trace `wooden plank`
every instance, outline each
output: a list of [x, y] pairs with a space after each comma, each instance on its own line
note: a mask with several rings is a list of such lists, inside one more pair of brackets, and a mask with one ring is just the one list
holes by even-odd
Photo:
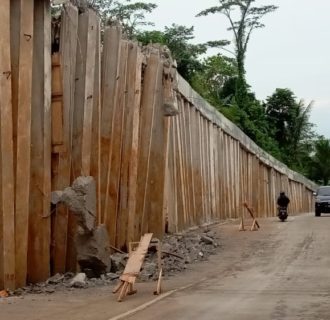
[[2, 234], [0, 258], [0, 286], [11, 289], [15, 289], [15, 231], [14, 208], [14, 166], [13, 161], [14, 157], [13, 148], [13, 130], [12, 113], [11, 70], [10, 43], [10, 0], [5, 0], [0, 2], [0, 26], [1, 30], [0, 37], [0, 110], [0, 149], [1, 153], [0, 160], [1, 198], [1, 206], [0, 210]]
[[15, 211], [15, 230], [16, 266], [16, 285], [20, 287], [25, 285], [27, 272], [27, 251], [28, 229], [29, 201], [30, 179], [30, 166], [31, 160], [30, 156], [31, 134], [31, 115], [32, 101], [31, 97], [32, 89], [32, 74], [33, 42], [34, 38], [33, 29], [34, 0], [28, 0], [26, 1], [20, 1], [20, 10], [25, 13], [20, 15], [20, 27], [19, 36], [20, 40], [19, 57], [18, 82], [17, 117], [17, 123], [16, 132], [17, 136], [16, 145], [16, 156]]
[[176, 175], [175, 152], [174, 123], [174, 117], [170, 117], [169, 140], [169, 149], [168, 158], [169, 156], [168, 169], [169, 179], [167, 195], [168, 209], [168, 217], [167, 215], [168, 223], [168, 228], [169, 232], [178, 232], [178, 226], [177, 203], [177, 190]]
[[210, 122], [209, 124], [210, 128], [210, 181], [211, 187], [210, 185], [211, 207], [211, 215], [213, 222], [216, 218], [216, 183], [215, 178], [216, 180], [215, 164], [216, 160], [215, 153], [216, 153], [215, 146], [215, 142], [217, 131], [215, 126]]
[[104, 34], [103, 55], [102, 61], [101, 90], [102, 116], [101, 117], [101, 156], [100, 161], [101, 169], [100, 190], [101, 222], [106, 223], [105, 217], [107, 216], [108, 212], [105, 206], [106, 199], [108, 195], [107, 191], [108, 183], [108, 176], [110, 168], [111, 156], [111, 142], [110, 144], [112, 128], [114, 119], [114, 112], [117, 98], [116, 94], [116, 90], [119, 73], [119, 59], [121, 47], [121, 29], [118, 27], [111, 27], [106, 29]]
[[194, 126], [194, 121], [193, 114], [194, 110], [189, 103], [190, 102], [185, 102], [185, 104], [187, 115], [186, 120], [187, 136], [188, 158], [189, 168], [188, 172], [190, 188], [191, 206], [191, 216], [192, 222], [195, 226], [196, 222], [196, 218], [197, 216], [196, 209], [195, 189], [194, 170], [194, 139], [193, 141], [195, 127]]
[[136, 197], [137, 187], [138, 146], [139, 140], [139, 123], [141, 96], [142, 61], [143, 57], [140, 49], [136, 43], [129, 43], [128, 50], [128, 59], [127, 74], [126, 89], [127, 95], [125, 105], [125, 115], [123, 150], [121, 167], [120, 190], [120, 199], [119, 218], [117, 222], [117, 230], [127, 230], [127, 232], [121, 232], [118, 239], [118, 245], [123, 246], [131, 241], [135, 241], [139, 238], [135, 233], [134, 227], [135, 223]]
[[166, 157], [168, 137], [167, 132], [168, 128], [166, 125], [164, 113], [163, 81], [162, 83], [163, 75], [163, 64], [161, 61], [160, 70], [156, 79], [156, 85], [154, 111], [154, 117], [151, 138], [151, 149], [149, 169], [147, 185], [147, 189], [145, 207], [145, 214], [149, 221], [148, 232], [152, 232], [157, 238], [161, 239], [165, 231], [163, 213], [165, 178]]
[[92, 138], [92, 120], [94, 101], [95, 58], [96, 52], [97, 29], [98, 19], [95, 12], [89, 10], [79, 15], [78, 34], [78, 42], [76, 76], [75, 103], [74, 111], [73, 132], [72, 163], [73, 172], [72, 173], [74, 179], [81, 175], [86, 176], [90, 175], [91, 150]]
[[[63, 151], [58, 154], [53, 154], [53, 158], [56, 162], [56, 172], [53, 172], [52, 179], [52, 190], [62, 190], [71, 184], [71, 159], [72, 139], [74, 100], [77, 45], [78, 15], [78, 9], [72, 5], [68, 4], [62, 12], [61, 22], [60, 49], [62, 73], [63, 103]], [[52, 234], [52, 259], [53, 263], [52, 268], [55, 273], [64, 273], [66, 269], [67, 239], [68, 225], [68, 210], [66, 206], [61, 204], [56, 206], [56, 212], [53, 214], [54, 218]]]
[[135, 224], [136, 234], [143, 234], [148, 228], [147, 217], [145, 212], [147, 184], [149, 171], [152, 134], [155, 106], [156, 101], [155, 96], [156, 88], [158, 87], [157, 80], [161, 76], [162, 70], [162, 66], [158, 53], [151, 53], [148, 59], [146, 68], [144, 72], [143, 88], [141, 100], [140, 119], [139, 151], [138, 158], [138, 173], [137, 188], [136, 219]]
[[195, 166], [196, 196], [196, 200], [197, 220], [197, 224], [201, 224], [202, 223], [203, 211], [203, 196], [202, 183], [201, 160], [201, 141], [200, 112], [196, 110], [195, 110], [194, 114], [196, 130], [195, 131], [195, 135], [194, 139], [195, 143]]
[[148, 250], [149, 245], [153, 235], [152, 233], [148, 233], [142, 236], [139, 244], [135, 251], [133, 251], [126, 264], [125, 268], [123, 272], [123, 276], [127, 275], [131, 276], [138, 275], [140, 271], [146, 254]]
[[[176, 130], [177, 154], [177, 160], [179, 177], [179, 183], [178, 188], [181, 188], [179, 193], [182, 204], [182, 209], [178, 211], [178, 215], [182, 215], [182, 223], [183, 223], [182, 227], [186, 229], [189, 225], [188, 216], [187, 204], [186, 193], [185, 176], [184, 155], [183, 142], [184, 140], [182, 127], [183, 125], [182, 117], [179, 116], [175, 117], [176, 123]], [[178, 104], [179, 108], [180, 115], [182, 115], [183, 111], [182, 99], [180, 99]]]
[[125, 230], [119, 230], [117, 233], [117, 223], [119, 200], [119, 193], [120, 171], [122, 153], [123, 141], [124, 120], [125, 114], [126, 92], [127, 65], [128, 51], [128, 41], [121, 41], [121, 51], [119, 71], [119, 75], [117, 83], [116, 94], [117, 97], [114, 111], [111, 137], [110, 142], [111, 147], [109, 157], [109, 165], [107, 181], [107, 195], [104, 207], [106, 216], [105, 217], [106, 224], [108, 228], [110, 240], [110, 243], [118, 247], [116, 236], [121, 232], [125, 233]]
[[193, 165], [192, 146], [194, 142], [192, 140], [192, 136], [191, 129], [192, 131], [191, 116], [191, 108], [188, 101], [184, 101], [185, 117], [186, 139], [187, 161], [186, 165], [187, 167], [188, 190], [189, 198], [189, 202], [190, 206], [189, 209], [189, 213], [192, 225], [195, 225], [195, 218], [196, 214], [195, 209], [195, 199], [194, 195], [195, 191], [194, 188], [193, 169]]
[[[91, 173], [92, 130], [94, 97], [95, 62], [98, 18], [95, 12], [91, 10], [87, 11], [79, 15], [78, 22], [78, 35], [77, 44], [75, 88], [73, 119], [72, 148], [71, 181], [80, 176], [89, 176]], [[76, 230], [75, 216], [69, 214], [68, 223], [68, 236], [66, 269], [73, 271], [76, 270], [76, 255], [74, 241]]]
[[52, 115], [52, 146], [60, 145], [64, 145], [63, 136], [64, 135], [63, 128], [63, 98], [62, 75], [60, 59], [60, 56], [58, 52], [57, 52], [52, 55], [52, 103], [51, 107]]
[[174, 131], [175, 143], [175, 155], [177, 180], [178, 210], [178, 218], [179, 230], [182, 230], [187, 227], [186, 207], [186, 203], [184, 195], [184, 179], [182, 159], [181, 135], [181, 134], [179, 117], [175, 117], [174, 121], [175, 121]]
[[34, 46], [32, 84], [32, 99], [31, 148], [31, 173], [29, 223], [28, 266], [28, 282], [34, 282], [43, 281], [49, 277], [50, 273], [50, 215], [51, 167], [51, 88], [51, 38], [50, 40], [51, 28], [50, 4], [42, 0], [35, 1], [34, 31]]
[[101, 199], [100, 195], [101, 183], [101, 122], [101, 47], [101, 28], [100, 21], [98, 18], [96, 26], [96, 38], [95, 62], [94, 85], [94, 92], [92, 122], [92, 135], [91, 158], [91, 165], [90, 174], [94, 177], [96, 184], [96, 202], [97, 218], [96, 220], [99, 225], [101, 222]]

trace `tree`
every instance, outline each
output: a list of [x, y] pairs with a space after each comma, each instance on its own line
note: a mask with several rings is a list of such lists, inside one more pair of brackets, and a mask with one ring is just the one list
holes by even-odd
[[[144, 2], [135, 2], [131, 0], [124, 0], [120, 1], [116, 0], [70, 0], [73, 4], [83, 10], [90, 8], [94, 9], [101, 17], [103, 26], [114, 24], [119, 22], [122, 26], [124, 31], [129, 39], [133, 39], [141, 26], [154, 25], [153, 23], [146, 20], [146, 14], [151, 13], [157, 6], [156, 4]], [[60, 6], [52, 6], [52, 12], [54, 15], [59, 12]]]
[[[200, 12], [197, 16], [205, 16], [218, 13], [223, 14], [228, 20], [230, 24], [229, 30], [233, 32], [235, 45], [235, 51], [234, 53], [236, 60], [238, 71], [238, 76], [236, 84], [236, 102], [240, 108], [244, 108], [247, 91], [245, 76], [245, 61], [248, 44], [252, 33], [255, 29], [263, 28], [265, 26], [261, 21], [264, 16], [274, 11], [278, 8], [273, 5], [255, 6], [253, 5], [257, 0], [219, 0], [219, 6], [214, 6]], [[235, 20], [238, 12], [239, 19]]]
[[270, 136], [277, 142], [281, 152], [281, 160], [283, 161], [292, 168], [303, 173], [307, 173], [307, 159], [309, 158], [312, 147], [312, 141], [315, 136], [313, 129], [313, 125], [309, 122], [310, 113], [314, 102], [311, 102], [306, 106], [303, 100], [298, 101], [292, 91], [288, 89], [276, 89], [273, 95], [266, 99], [265, 107], [266, 117], [268, 124]]
[[311, 167], [311, 178], [318, 182], [322, 182], [324, 186], [327, 185], [330, 179], [330, 140], [322, 137], [314, 143], [314, 155], [312, 156]]
[[231, 102], [232, 96], [232, 92], [223, 92], [227, 84], [231, 79], [237, 77], [237, 69], [236, 64], [234, 59], [222, 55], [220, 54], [219, 54], [205, 58], [201, 63], [201, 68], [192, 76], [191, 83], [192, 87], [214, 106], [217, 107], [223, 106]]
[[177, 62], [179, 73], [188, 81], [190, 81], [195, 72], [202, 69], [202, 65], [199, 59], [200, 55], [206, 53], [207, 49], [207, 45], [203, 44], [192, 44], [191, 41], [194, 37], [194, 27], [187, 27], [175, 24], [173, 24], [169, 27], [165, 27], [165, 31], [148, 31], [140, 32], [137, 36], [137, 40], [144, 45], [151, 43], [157, 43], [165, 45], [170, 49], [173, 57]]

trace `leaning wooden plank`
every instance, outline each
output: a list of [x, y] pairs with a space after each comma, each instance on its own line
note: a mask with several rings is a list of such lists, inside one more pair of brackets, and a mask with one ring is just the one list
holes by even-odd
[[152, 133], [154, 114], [155, 109], [154, 106], [156, 102], [155, 98], [155, 94], [157, 86], [157, 79], [161, 76], [162, 70], [162, 66], [158, 53], [151, 53], [147, 62], [147, 66], [144, 72], [144, 77], [141, 106], [140, 123], [140, 129], [138, 169], [138, 179], [136, 213], [136, 219], [135, 223], [136, 233], [140, 235], [148, 229], [148, 217], [145, 212], [146, 200], [146, 194], [150, 160]]
[[117, 27], [110, 27], [105, 29], [104, 36], [102, 64], [101, 87], [101, 104], [102, 102], [101, 111], [101, 141], [100, 170], [101, 174], [100, 185], [100, 195], [101, 217], [100, 222], [105, 223], [105, 218], [108, 213], [105, 207], [105, 203], [107, 196], [108, 175], [109, 169], [111, 144], [110, 144], [114, 112], [117, 98], [116, 93], [116, 88], [119, 75], [118, 76], [119, 68], [119, 59], [121, 47], [121, 28]]
[[5, 0], [0, 2], [0, 26], [1, 30], [0, 37], [0, 121], [1, 124], [0, 129], [0, 164], [1, 204], [0, 213], [1, 217], [2, 239], [0, 257], [1, 271], [0, 280], [4, 288], [15, 289], [15, 231], [14, 208], [14, 172], [13, 161], [14, 157], [13, 150], [13, 134], [12, 111], [11, 73], [10, 40], [10, 0]]
[[32, 73], [33, 43], [34, 39], [33, 30], [34, 0], [20, 1], [16, 0], [13, 2], [19, 2], [21, 14], [20, 16], [19, 43], [18, 85], [17, 109], [16, 144], [16, 156], [15, 211], [15, 221], [16, 273], [16, 283], [18, 287], [24, 286], [26, 282], [27, 262], [28, 217], [29, 211], [30, 168], [31, 123], [31, 112], [32, 102], [31, 98], [32, 86]]
[[135, 251], [133, 251], [126, 264], [123, 274], [120, 278], [125, 281], [125, 277], [128, 275], [129, 276], [137, 276], [140, 272], [145, 256], [148, 250], [149, 245], [153, 235], [152, 233], [147, 233], [141, 237], [140, 243]]
[[[52, 190], [62, 190], [71, 184], [71, 160], [72, 138], [75, 80], [77, 41], [78, 17], [78, 9], [68, 3], [62, 13], [61, 24], [60, 46], [61, 66], [63, 98], [62, 102], [63, 112], [63, 147], [61, 152], [52, 155], [55, 158], [57, 171], [53, 172], [52, 181]], [[53, 267], [54, 273], [61, 273], [65, 272], [66, 263], [67, 241], [68, 219], [68, 210], [66, 206], [62, 205], [57, 205], [54, 217], [52, 240], [53, 246], [52, 255]]]
[[51, 182], [50, 180], [51, 150], [51, 44], [50, 35], [51, 31], [50, 10], [50, 6], [47, 1], [39, 0], [35, 2], [34, 31], [34, 45], [32, 87], [32, 101], [31, 146], [31, 174], [29, 222], [28, 265], [28, 281], [33, 283], [47, 279], [50, 274], [50, 201]]

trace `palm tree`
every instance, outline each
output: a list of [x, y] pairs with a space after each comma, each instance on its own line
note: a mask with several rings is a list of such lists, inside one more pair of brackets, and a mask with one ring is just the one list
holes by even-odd
[[312, 171], [311, 173], [313, 178], [317, 181], [319, 181], [323, 183], [323, 185], [327, 185], [329, 181], [330, 177], [330, 140], [328, 139], [321, 138], [315, 142], [315, 153], [312, 158], [312, 164], [311, 162], [312, 167]]

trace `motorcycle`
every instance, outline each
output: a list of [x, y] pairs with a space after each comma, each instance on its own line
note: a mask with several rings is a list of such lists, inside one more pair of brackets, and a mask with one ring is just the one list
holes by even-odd
[[278, 215], [279, 219], [283, 222], [287, 219], [288, 216], [287, 207], [278, 207]]

